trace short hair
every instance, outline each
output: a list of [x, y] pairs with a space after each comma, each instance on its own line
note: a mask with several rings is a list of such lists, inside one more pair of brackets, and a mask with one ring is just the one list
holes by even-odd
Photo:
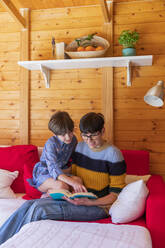
[[94, 133], [99, 131], [100, 133], [104, 126], [104, 116], [100, 113], [90, 112], [86, 114], [80, 119], [80, 126], [79, 124], [80, 130], [83, 133]]
[[74, 127], [74, 123], [73, 121], [67, 112], [63, 111], [59, 111], [52, 115], [52, 118], [51, 116], [50, 120], [48, 124], [48, 127], [50, 131], [51, 131], [56, 135], [64, 135], [69, 132], [73, 132]]

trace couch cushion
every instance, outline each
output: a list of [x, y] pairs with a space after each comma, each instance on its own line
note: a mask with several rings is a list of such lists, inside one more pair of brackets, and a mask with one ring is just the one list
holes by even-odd
[[125, 179], [125, 183], [128, 184], [139, 180], [143, 180], [146, 184], [147, 183], [149, 179], [151, 176], [152, 175], [145, 175], [141, 176], [137, 175], [126, 175]]
[[0, 169], [8, 170], [13, 172], [14, 171], [19, 171], [19, 174], [17, 178], [16, 178], [11, 186], [11, 187], [15, 193], [24, 193], [25, 191], [24, 181], [23, 177], [24, 169], [24, 164], [28, 162], [28, 164], [34, 164], [39, 161], [38, 152], [38, 150], [36, 146], [32, 145], [15, 145], [17, 146], [4, 147], [0, 147]]
[[114, 223], [127, 223], [137, 219], [143, 215], [145, 211], [146, 199], [148, 195], [149, 191], [143, 180], [139, 180], [137, 181], [129, 184], [123, 188], [117, 199], [112, 205], [109, 212], [111, 216], [113, 224]]
[[126, 173], [130, 175], [145, 175], [149, 174], [149, 153], [148, 151], [138, 150], [122, 150], [123, 155], [127, 166]]
[[13, 182], [17, 177], [19, 173], [18, 171], [11, 172], [11, 171], [0, 169], [0, 198], [4, 198], [2, 199], [9, 198], [16, 198], [16, 196], [12, 189], [10, 187]]
[[24, 165], [24, 183], [26, 191], [26, 195], [22, 197], [24, 198], [22, 199], [27, 199], [27, 200], [40, 198], [42, 193], [35, 188], [30, 185], [27, 180], [28, 178], [32, 178], [32, 174], [34, 165], [33, 164], [29, 164], [27, 163], [25, 164]]

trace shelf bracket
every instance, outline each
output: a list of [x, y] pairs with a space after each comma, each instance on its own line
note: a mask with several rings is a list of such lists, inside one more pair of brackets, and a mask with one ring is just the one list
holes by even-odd
[[131, 80], [131, 61], [128, 60], [127, 63], [127, 86], [131, 86], [132, 85]]
[[41, 64], [40, 65], [40, 70], [42, 73], [45, 81], [46, 87], [46, 88], [50, 88], [50, 70], [46, 67]]

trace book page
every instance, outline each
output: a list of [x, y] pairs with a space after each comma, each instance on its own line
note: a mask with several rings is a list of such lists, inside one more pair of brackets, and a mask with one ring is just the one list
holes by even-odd
[[92, 199], [96, 199], [97, 197], [97, 196], [90, 192], [83, 192], [75, 193], [73, 194], [66, 190], [55, 190], [55, 191], [50, 193], [50, 195], [53, 199], [58, 200], [63, 200], [61, 199], [66, 200], [62, 198], [65, 196], [71, 199], [80, 198], [86, 197]]

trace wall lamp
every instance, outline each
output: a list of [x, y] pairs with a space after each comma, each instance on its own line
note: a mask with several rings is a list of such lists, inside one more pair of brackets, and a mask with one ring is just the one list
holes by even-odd
[[162, 81], [158, 81], [156, 86], [155, 86], [148, 90], [148, 91], [144, 97], [144, 101], [148, 104], [155, 107], [159, 107], [163, 106], [164, 102], [164, 82]]

